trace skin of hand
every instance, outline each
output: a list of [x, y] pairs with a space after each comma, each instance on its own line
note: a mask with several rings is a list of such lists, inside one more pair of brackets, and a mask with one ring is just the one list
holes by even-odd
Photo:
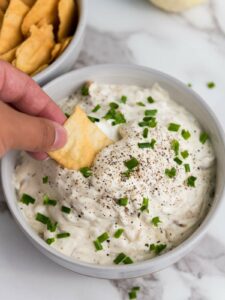
[[30, 77], [11, 66], [10, 64], [0, 60], [0, 158], [8, 151], [12, 149], [27, 150], [35, 158], [41, 160], [48, 158], [46, 152], [60, 148], [65, 144], [67, 139], [65, 130], [62, 126], [66, 119], [65, 115], [55, 103], [51, 99]]

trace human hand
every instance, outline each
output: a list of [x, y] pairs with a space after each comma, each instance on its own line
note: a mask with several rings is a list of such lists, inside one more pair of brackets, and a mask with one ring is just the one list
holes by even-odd
[[65, 115], [60, 109], [40, 87], [28, 76], [16, 69], [6, 62], [0, 61], [0, 158], [10, 149], [17, 149], [29, 151], [34, 158], [41, 160], [47, 158], [47, 154], [44, 152], [57, 149], [63, 146], [66, 141], [66, 133], [64, 129], [60, 124], [63, 124], [66, 119]]

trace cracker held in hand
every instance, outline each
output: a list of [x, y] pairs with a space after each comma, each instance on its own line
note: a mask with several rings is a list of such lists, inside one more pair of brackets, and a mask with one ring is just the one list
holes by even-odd
[[66, 144], [63, 148], [49, 153], [49, 156], [55, 160], [60, 164], [66, 168], [71, 169], [78, 170], [83, 167], [90, 167], [93, 162], [96, 155], [101, 150], [112, 142], [95, 124], [90, 121], [84, 111], [78, 106], [77, 106], [74, 112], [67, 120], [64, 125], [67, 132], [68, 139]]

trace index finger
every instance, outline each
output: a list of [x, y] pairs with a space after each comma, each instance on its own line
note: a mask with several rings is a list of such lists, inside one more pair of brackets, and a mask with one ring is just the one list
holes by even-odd
[[64, 114], [61, 110], [43, 90], [39, 86], [34, 80], [27, 75], [20, 71], [16, 69], [8, 63], [0, 60], [0, 100], [12, 105], [20, 111], [31, 115], [43, 117], [57, 122], [61, 124], [65, 122], [66, 118]]

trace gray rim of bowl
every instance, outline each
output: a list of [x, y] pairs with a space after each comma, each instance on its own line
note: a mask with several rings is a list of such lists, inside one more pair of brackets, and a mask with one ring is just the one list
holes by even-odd
[[[224, 186], [221, 196], [216, 203], [214, 203], [206, 216], [198, 228], [194, 231], [192, 235], [190, 236], [179, 245], [173, 249], [161, 255], [148, 260], [138, 262], [128, 265], [100, 265], [88, 263], [73, 259], [48, 246], [43, 239], [40, 238], [29, 225], [24, 218], [18, 208], [17, 203], [13, 203], [10, 199], [8, 201], [7, 192], [5, 189], [6, 183], [4, 176], [4, 170], [6, 167], [6, 160], [3, 157], [1, 167], [1, 174], [3, 190], [9, 208], [15, 219], [25, 233], [36, 243], [51, 255], [68, 263], [79, 266], [85, 270], [88, 269], [93, 271], [98, 270], [103, 270], [106, 272], [111, 272], [115, 271], [120, 272], [127, 272], [131, 273], [141, 269], [146, 269], [149, 267], [163, 264], [168, 265], [168, 261], [175, 261], [177, 257], [181, 257], [186, 254], [186, 252], [202, 238], [206, 231], [212, 219], [218, 211], [224, 196]], [[106, 64], [102, 65], [92, 66], [69, 72], [54, 79], [44, 86], [45, 90], [48, 86], [64, 79], [69, 75], [73, 73], [87, 73], [92, 70], [96, 71], [104, 69], [108, 71], [112, 68], [124, 68], [131, 71], [134, 70], [141, 70], [159, 75], [164, 78], [172, 82], [176, 85], [186, 90], [187, 93], [191, 93], [201, 104], [205, 110], [209, 112], [212, 116], [216, 125], [224, 147], [225, 149], [225, 140], [223, 130], [213, 111], [211, 109], [202, 99], [199, 95], [180, 81], [175, 78], [160, 71], [146, 67], [134, 65], [118, 64]]]
[[63, 65], [67, 57], [67, 54], [70, 50], [72, 48], [76, 45], [78, 45], [83, 36], [83, 33], [85, 29], [86, 24], [87, 12], [87, 0], [82, 0], [82, 7], [81, 12], [79, 16], [78, 23], [76, 30], [70, 43], [69, 44], [60, 56], [54, 61], [45, 69], [34, 76], [32, 77], [35, 81], [39, 82], [42, 78], [43, 75], [47, 77], [51, 75], [52, 71], [59, 65]]

